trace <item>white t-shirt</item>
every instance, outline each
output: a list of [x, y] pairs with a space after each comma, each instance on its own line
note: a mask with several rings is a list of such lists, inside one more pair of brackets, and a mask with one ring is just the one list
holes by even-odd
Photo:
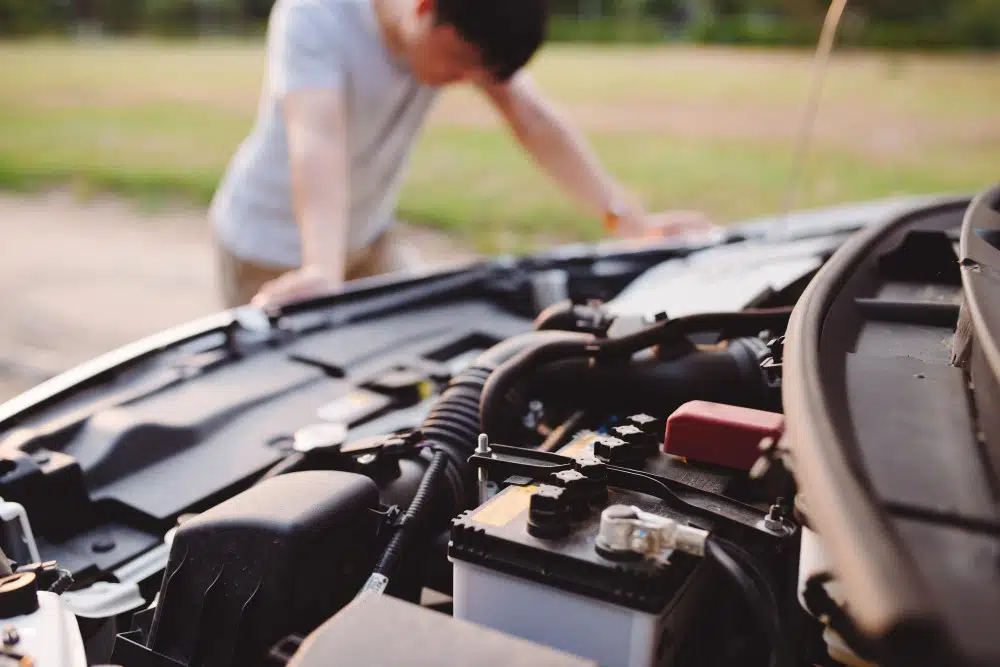
[[349, 162], [349, 252], [363, 248], [391, 225], [409, 154], [438, 89], [418, 83], [405, 64], [387, 49], [370, 0], [277, 0], [271, 12], [267, 41], [267, 68], [255, 125], [230, 162], [211, 205], [210, 216], [220, 243], [242, 259], [283, 267], [299, 267], [301, 260], [299, 229], [294, 219], [287, 146], [281, 96], [297, 89], [321, 87], [339, 88], [344, 91]]

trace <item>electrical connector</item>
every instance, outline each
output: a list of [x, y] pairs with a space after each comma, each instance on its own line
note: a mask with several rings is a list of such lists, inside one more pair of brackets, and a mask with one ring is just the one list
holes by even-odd
[[601, 553], [610, 557], [625, 558], [639, 557], [662, 561], [674, 550], [698, 556], [704, 556], [708, 531], [680, 524], [673, 519], [646, 512], [634, 506], [612, 505], [602, 512], [596, 547]]

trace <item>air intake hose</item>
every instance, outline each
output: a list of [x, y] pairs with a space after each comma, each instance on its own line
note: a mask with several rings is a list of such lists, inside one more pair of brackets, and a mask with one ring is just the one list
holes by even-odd
[[562, 331], [538, 331], [526, 333], [509, 339], [484, 352], [464, 371], [454, 378], [433, 407], [421, 427], [425, 440], [440, 451], [444, 451], [450, 459], [445, 472], [451, 480], [456, 511], [469, 507], [476, 497], [475, 472], [468, 463], [468, 459], [474, 452], [478, 436], [483, 430], [480, 421], [480, 404], [484, 387], [494, 370], [512, 358], [528, 350], [562, 341], [583, 344], [594, 339], [592, 335]]
[[[614, 399], [622, 398], [615, 387], [627, 390], [643, 386], [646, 390], [645, 397], [650, 398], [648, 392], [666, 389], [677, 395], [684, 395], [685, 384], [707, 378], [711, 385], [726, 381], [726, 374], [708, 373], [701, 367], [725, 369], [735, 363], [745, 366], [747, 351], [734, 349], [717, 354], [698, 352], [658, 367], [654, 365], [633, 366], [633, 355], [650, 347], [675, 344], [689, 334], [715, 331], [727, 338], [733, 335], [755, 335], [763, 329], [784, 328], [792, 311], [789, 307], [722, 313], [708, 313], [659, 322], [633, 334], [611, 339], [562, 338], [521, 350], [496, 368], [481, 391], [480, 422], [488, 432], [502, 432], [503, 426], [524, 407], [521, 391], [530, 379], [534, 390], [541, 368], [558, 363], [566, 371], [556, 376], [563, 389], [561, 397], [579, 406], [593, 400], [595, 391]], [[661, 375], [668, 386], [658, 385], [655, 380]], [[749, 385], [741, 383], [735, 387], [736, 391]], [[758, 378], [747, 378], [753, 386]], [[742, 346], [752, 345], [750, 338]], [[700, 397], [693, 395], [688, 400]]]
[[530, 386], [532, 399], [545, 401], [551, 397], [576, 409], [607, 414], [624, 411], [666, 415], [687, 401], [700, 400], [765, 410], [780, 409], [780, 392], [768, 384], [759, 364], [768, 351], [763, 341], [753, 338], [741, 338], [730, 342], [725, 350], [697, 351], [666, 362], [653, 358], [643, 359], [627, 364], [592, 365], [587, 359], [564, 359], [540, 366], [503, 399], [488, 401], [483, 417], [484, 428], [489, 428], [524, 410], [526, 403], [518, 388]]

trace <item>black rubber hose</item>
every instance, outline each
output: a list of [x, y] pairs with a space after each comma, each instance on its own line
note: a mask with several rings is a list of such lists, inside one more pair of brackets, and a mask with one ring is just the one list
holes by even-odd
[[628, 358], [642, 350], [659, 345], [664, 345], [676, 342], [683, 336], [699, 333], [719, 331], [724, 338], [756, 335], [764, 329], [785, 328], [792, 312], [792, 306], [767, 309], [753, 309], [724, 313], [712, 313], [698, 314], [672, 320], [664, 320], [633, 334], [598, 342], [598, 354], [612, 358], [621, 357]]
[[475, 471], [467, 462], [475, 449], [478, 437], [483, 430], [480, 420], [480, 404], [483, 391], [492, 372], [509, 359], [527, 349], [566, 340], [589, 341], [594, 338], [586, 334], [554, 331], [528, 333], [508, 339], [481, 354], [470, 367], [454, 378], [430, 411], [420, 429], [425, 439], [446, 452], [450, 458], [448, 473], [452, 478], [454, 511], [469, 507], [477, 496]]
[[546, 330], [574, 330], [577, 319], [575, 315], [575, 306], [571, 300], [563, 300], [543, 309], [535, 319], [533, 324], [535, 331]]
[[605, 312], [599, 305], [583, 304], [574, 304], [569, 299], [552, 305], [542, 311], [536, 318], [533, 325], [535, 331], [554, 330], [576, 332], [599, 333], [603, 336], [612, 324], [614, 317]]
[[714, 331], [724, 331], [728, 335], [755, 335], [764, 329], [785, 327], [791, 312], [790, 307], [697, 315], [657, 323], [634, 334], [612, 339], [601, 339], [591, 336], [558, 339], [541, 345], [529, 347], [498, 366], [483, 389], [480, 405], [480, 421], [488, 432], [497, 428], [510, 416], [501, 409], [504, 404], [519, 405], [519, 398], [511, 394], [540, 367], [558, 361], [570, 359], [586, 360], [587, 368], [601, 369], [611, 376], [625, 371], [635, 354], [650, 347], [674, 343], [691, 334]]
[[773, 590], [750, 556], [735, 544], [711, 535], [706, 542], [706, 555], [722, 569], [741, 593], [771, 645], [769, 666], [774, 667], [789, 667], [793, 664], [787, 642], [782, 627], [780, 612]]
[[434, 454], [418, 488], [405, 514], [402, 524], [394, 533], [373, 572], [390, 578], [395, 569], [406, 546], [415, 533], [419, 533], [425, 518], [430, 509], [432, 500], [442, 481], [448, 461], [448, 456], [443, 450], [437, 450]]
[[584, 333], [552, 330], [550, 331], [536, 331], [524, 333], [507, 339], [485, 351], [473, 362], [472, 367], [487, 369], [491, 371], [523, 351], [544, 345], [567, 341], [577, 341], [585, 344], [597, 340], [593, 335]]
[[[644, 359], [625, 365], [592, 365], [588, 359], [572, 359], [556, 361], [537, 368], [504, 396], [493, 392], [491, 386], [483, 397], [481, 418], [486, 429], [507, 422], [523, 408], [526, 398], [545, 400], [552, 399], [587, 412], [596, 411], [606, 414], [622, 410], [659, 415], [668, 414], [686, 401], [701, 400], [764, 410], [780, 409], [780, 391], [768, 387], [752, 346], [753, 341], [737, 339], [726, 350], [699, 351], [671, 361]], [[531, 385], [531, 397], [520, 397], [519, 387]]]

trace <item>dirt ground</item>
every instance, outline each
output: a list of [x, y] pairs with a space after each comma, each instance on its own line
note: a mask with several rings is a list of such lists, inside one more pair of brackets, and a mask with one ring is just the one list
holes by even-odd
[[[218, 310], [214, 286], [213, 259], [208, 228], [201, 211], [177, 207], [151, 215], [115, 199], [103, 198], [81, 203], [63, 191], [28, 197], [0, 193], [0, 244], [3, 248], [0, 269], [0, 402], [66, 369], [133, 340]], [[406, 227], [407, 236], [428, 262], [467, 258], [471, 254], [439, 234], [428, 230]]]

